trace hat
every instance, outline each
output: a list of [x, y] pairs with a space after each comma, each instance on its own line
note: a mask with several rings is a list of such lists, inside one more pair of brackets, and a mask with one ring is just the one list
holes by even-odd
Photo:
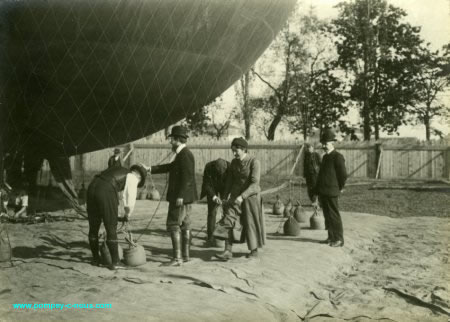
[[337, 141], [336, 136], [333, 130], [328, 128], [327, 129], [326, 128], [322, 134], [320, 141], [322, 143], [324, 142]]
[[233, 139], [232, 144], [231, 142], [231, 147], [236, 146], [234, 147], [246, 149], [248, 148], [248, 143], [244, 138], [240, 137]]
[[179, 137], [188, 138], [187, 130], [186, 128], [182, 126], [176, 125], [177, 126], [173, 126], [171, 130], [171, 135], [170, 133], [169, 137]]
[[139, 188], [143, 186], [145, 184], [147, 173], [146, 169], [141, 165], [139, 164], [135, 164], [130, 167], [130, 171], [136, 171], [140, 174], [141, 178], [139, 183], [138, 186]]
[[121, 152], [122, 151], [118, 148], [115, 148], [114, 151], [115, 156], [116, 154], [120, 154]]

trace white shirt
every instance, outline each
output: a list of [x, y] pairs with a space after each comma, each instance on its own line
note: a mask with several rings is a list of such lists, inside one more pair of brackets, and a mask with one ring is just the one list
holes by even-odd
[[186, 144], [181, 144], [177, 147], [176, 152], [176, 154], [179, 154], [184, 147], [186, 147]]
[[335, 150], [335, 149], [333, 146], [331, 149], [326, 152], [326, 154], [330, 154], [331, 152]]
[[130, 209], [129, 216], [133, 212], [136, 200], [137, 192], [137, 187], [139, 183], [140, 179], [132, 172], [127, 174], [126, 178], [125, 187], [123, 191], [123, 197], [124, 207], [128, 207]]

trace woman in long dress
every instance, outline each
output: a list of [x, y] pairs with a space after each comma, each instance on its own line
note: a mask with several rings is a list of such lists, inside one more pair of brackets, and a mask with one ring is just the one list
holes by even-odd
[[246, 258], [258, 257], [258, 248], [262, 248], [265, 243], [265, 227], [260, 194], [260, 161], [249, 155], [247, 150], [248, 144], [246, 140], [242, 138], [235, 138], [232, 142], [231, 147], [234, 157], [231, 163], [228, 178], [227, 176], [224, 196], [229, 198], [224, 207], [224, 217], [219, 224], [218, 230], [228, 233], [229, 238], [226, 240], [224, 252], [215, 255], [220, 259], [227, 260], [232, 259], [232, 229], [242, 226], [241, 242], [246, 242], [250, 252]]

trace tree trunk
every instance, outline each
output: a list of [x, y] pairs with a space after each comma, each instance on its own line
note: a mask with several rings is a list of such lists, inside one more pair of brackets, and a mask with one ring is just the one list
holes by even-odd
[[374, 128], [375, 134], [374, 132], [375, 138], [375, 140], [378, 140], [379, 138], [379, 132], [380, 132], [379, 128], [379, 124], [378, 119], [376, 114], [374, 112], [373, 120], [374, 124]]
[[308, 133], [307, 135], [308, 131], [308, 127], [306, 123], [307, 122], [303, 122], [303, 139], [305, 143], [307, 141]]
[[268, 131], [268, 139], [269, 141], [273, 141], [275, 138], [275, 133], [276, 129], [279, 124], [281, 120], [281, 115], [276, 115], [270, 125]]
[[424, 122], [426, 134], [426, 141], [430, 141], [430, 119], [428, 114], [427, 112], [424, 116]]
[[244, 121], [245, 125], [245, 136], [246, 140], [250, 140], [251, 138], [251, 123], [249, 118], [247, 116]]
[[363, 103], [363, 109], [362, 113], [363, 121], [363, 127], [364, 141], [370, 141], [370, 134], [371, 130], [370, 123], [370, 112], [368, 99], [366, 99]]

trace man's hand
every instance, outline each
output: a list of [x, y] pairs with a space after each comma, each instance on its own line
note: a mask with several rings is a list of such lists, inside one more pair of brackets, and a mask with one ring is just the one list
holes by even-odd
[[176, 206], [179, 207], [183, 206], [183, 198], [177, 198], [176, 202]]
[[220, 198], [216, 196], [214, 196], [212, 200], [217, 204], [220, 205], [222, 204], [222, 202]]
[[128, 207], [124, 207], [124, 221], [127, 222], [129, 218], [130, 212], [130, 208]]
[[242, 205], [240, 204], [244, 201], [243, 200], [242, 196], [238, 196], [236, 199], [236, 203], [239, 205]]

